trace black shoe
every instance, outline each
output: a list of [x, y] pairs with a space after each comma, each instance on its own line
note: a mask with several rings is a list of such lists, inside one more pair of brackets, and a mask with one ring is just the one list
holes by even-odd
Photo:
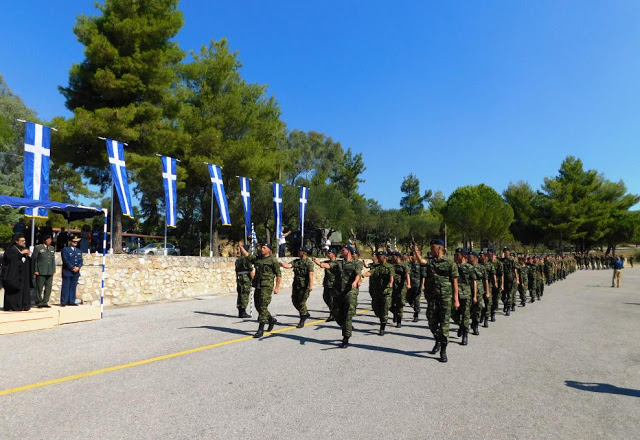
[[379, 336], [383, 336], [385, 335], [385, 331], [386, 323], [381, 323], [379, 332]]
[[511, 311], [510, 308], [507, 308], [505, 315], [508, 316], [510, 316]]
[[460, 345], [466, 346], [468, 343], [468, 334], [466, 329], [463, 331], [462, 338]]
[[418, 322], [419, 320], [419, 312], [415, 312], [413, 318], [412, 322]]
[[476, 324], [476, 325], [472, 327], [472, 334], [475, 335], [479, 335], [478, 324]]
[[485, 316], [483, 322], [483, 326], [484, 328], [488, 328], [489, 327], [488, 322], [488, 317]]
[[441, 344], [440, 355], [440, 362], [445, 363], [448, 361], [446, 350], [447, 344], [445, 343], [443, 344]]
[[45, 308], [51, 308], [51, 306], [47, 304], [46, 304], [41, 307]]
[[490, 320], [491, 322], [495, 322], [496, 321], [495, 316], [495, 311], [492, 311], [491, 314]]
[[58, 306], [63, 307], [67, 306], [65, 305], [67, 304], [61, 304]]
[[516, 311], [516, 307], [515, 304], [512, 304], [511, 307], [511, 311]]
[[45, 307], [41, 305], [36, 305], [36, 309], [37, 307], [39, 309]]
[[428, 353], [433, 354], [437, 354], [441, 349], [442, 345], [441, 343], [437, 341], [434, 346], [433, 349]]
[[535, 302], [535, 298], [532, 297], [530, 300], [530, 303], [534, 303]]
[[297, 328], [303, 328], [306, 320], [307, 319], [311, 316], [310, 315], [309, 313], [306, 314], [301, 316], [300, 319], [299, 324], [298, 322]]
[[268, 325], [267, 332], [271, 332], [273, 330], [274, 326], [277, 321], [277, 319], [273, 317], [270, 317], [268, 320]]
[[264, 329], [265, 323], [261, 322], [260, 324], [259, 322], [259, 328], [257, 332], [253, 335], [253, 338], [259, 338], [263, 336], [264, 334]]
[[457, 337], [461, 337], [463, 331], [461, 326], [460, 326], [457, 331]]
[[77, 303], [74, 303], [70, 304], [67, 305], [71, 306], [78, 306], [78, 304]]
[[335, 320], [335, 319], [331, 313], [326, 320], [325, 322], [330, 322]]
[[522, 300], [524, 301], [521, 301], [521, 306], [524, 307], [526, 306], [526, 300]]
[[347, 348], [349, 344], [349, 338], [345, 337], [343, 339], [340, 347], [343, 348]]
[[239, 318], [250, 318], [250, 315], [246, 313], [246, 310], [241, 308], [238, 308], [239, 312]]
[[396, 323], [396, 328], [401, 328], [402, 326], [402, 321], [401, 323], [402, 319], [400, 315], [399, 317], [398, 315]]

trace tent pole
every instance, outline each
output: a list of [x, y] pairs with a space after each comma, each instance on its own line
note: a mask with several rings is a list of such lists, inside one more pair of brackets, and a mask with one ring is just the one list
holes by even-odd
[[111, 193], [111, 207], [110, 228], [110, 240], [109, 253], [113, 255], [113, 226], [114, 198], [114, 188], [115, 186], [112, 178]]
[[214, 197], [213, 186], [212, 184], [211, 198], [210, 219], [210, 258], [213, 257], [213, 224], [214, 218], [213, 220], [214, 212], [214, 203], [213, 199]]
[[[32, 253], [35, 247], [35, 217], [32, 217], [31, 230], [31, 235], [30, 250]], [[38, 208], [36, 208], [36, 213], [38, 210]]]
[[101, 312], [101, 318], [103, 318], [104, 310], [104, 304], [105, 282], [105, 277], [106, 255], [107, 233], [107, 220], [108, 212], [105, 208], [104, 211], [103, 237], [102, 254], [102, 263], [101, 296], [100, 302]]

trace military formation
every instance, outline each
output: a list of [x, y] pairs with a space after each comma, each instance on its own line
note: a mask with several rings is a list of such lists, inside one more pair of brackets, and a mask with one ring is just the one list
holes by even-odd
[[270, 244], [262, 244], [257, 255], [250, 255], [248, 247], [239, 242], [236, 269], [238, 292], [238, 317], [245, 318], [250, 316], [246, 311], [253, 285], [259, 328], [253, 337], [260, 338], [272, 330], [277, 321], [268, 311], [272, 294], [278, 294], [281, 278], [281, 269], [293, 269], [292, 302], [300, 317], [297, 327], [302, 328], [310, 315], [306, 304], [314, 285], [314, 264], [325, 271], [323, 283], [323, 299], [329, 310], [328, 322], [335, 320], [342, 332], [342, 348], [348, 347], [353, 331], [352, 320], [356, 313], [360, 285], [364, 278], [369, 278], [369, 291], [373, 311], [380, 323], [378, 334], [384, 337], [390, 313], [396, 329], [402, 327], [405, 306], [412, 308], [412, 322], [419, 322], [422, 293], [427, 301], [426, 321], [435, 341], [431, 354], [439, 354], [441, 362], [448, 362], [447, 348], [451, 321], [456, 324], [461, 346], [469, 345], [469, 334], [480, 336], [480, 326], [488, 328], [490, 322], [496, 322], [496, 314], [501, 305], [504, 316], [511, 316], [518, 308], [542, 299], [545, 287], [563, 279], [580, 267], [580, 260], [572, 255], [515, 255], [505, 246], [499, 256], [495, 249], [477, 252], [458, 248], [449, 259], [443, 240], [431, 240], [429, 256], [423, 256], [417, 245], [405, 254], [395, 251], [378, 251], [373, 255], [371, 264], [365, 265], [352, 245], [345, 245], [340, 251], [329, 250], [326, 261], [311, 257], [311, 250], [303, 247], [291, 263], [280, 262], [273, 256]]

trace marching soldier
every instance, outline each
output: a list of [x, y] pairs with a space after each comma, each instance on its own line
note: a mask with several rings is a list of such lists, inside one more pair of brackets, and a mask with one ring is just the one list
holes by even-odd
[[380, 326], [379, 335], [384, 337], [391, 301], [394, 277], [394, 266], [387, 262], [387, 253], [384, 251], [379, 251], [374, 254], [377, 259], [377, 264], [369, 269], [362, 277], [370, 277], [369, 283], [370, 287], [370, 291], [372, 298], [372, 307], [375, 314], [380, 320]]
[[[250, 255], [244, 247], [241, 241], [237, 247], [244, 256], [248, 257], [249, 261], [255, 266], [255, 275], [253, 281], [253, 286], [255, 287], [254, 298], [255, 307], [258, 312], [258, 320], [259, 326], [258, 331], [254, 334], [254, 338], [259, 338], [263, 336], [265, 324], [268, 324], [267, 332], [271, 332], [277, 320], [269, 312], [268, 307], [272, 298], [272, 294], [278, 294], [281, 280], [281, 275], [280, 266], [277, 260], [272, 254], [272, 248], [270, 244], [264, 243], [260, 248], [260, 255]], [[275, 288], [274, 285], [274, 277], [275, 279]]]
[[513, 304], [514, 293], [519, 280], [516, 269], [514, 260], [511, 256], [509, 250], [506, 246], [503, 250], [503, 257], [502, 261], [504, 269], [504, 285], [503, 296], [504, 312], [506, 316], [510, 316], [510, 312], [515, 309], [514, 302]]
[[[246, 309], [249, 304], [251, 290], [253, 277], [254, 277], [253, 266], [248, 257], [244, 256], [238, 251], [239, 256], [237, 258], [235, 263], [236, 279], [237, 290], [238, 296], [237, 300], [238, 316], [240, 318], [248, 318], [251, 316], [246, 313]], [[245, 250], [249, 250], [249, 245], [244, 245]]]
[[407, 290], [407, 303], [412, 306], [414, 311], [413, 320], [412, 322], [419, 322], [419, 315], [421, 308], [420, 299], [421, 301], [421, 294], [424, 290], [424, 276], [425, 270], [416, 260], [414, 256], [410, 254], [409, 266], [410, 282], [411, 288]]
[[403, 311], [406, 300], [407, 289], [411, 289], [411, 284], [409, 267], [402, 260], [402, 255], [397, 251], [393, 253], [394, 279], [392, 297], [391, 311], [394, 317], [394, 321], [399, 329], [402, 325], [401, 320], [402, 322]]
[[51, 308], [48, 304], [52, 288], [53, 276], [55, 272], [55, 249], [52, 245], [52, 236], [46, 233], [42, 238], [42, 244], [35, 246], [32, 257], [32, 261], [36, 284], [36, 307], [41, 308]]
[[300, 320], [296, 328], [303, 328], [306, 320], [310, 317], [306, 303], [311, 291], [313, 290], [313, 278], [314, 266], [312, 262], [308, 257], [311, 252], [308, 248], [302, 247], [298, 252], [298, 258], [289, 263], [280, 262], [280, 267], [289, 269], [293, 268], [294, 274], [292, 289], [292, 302], [294, 306], [298, 311], [300, 315]]
[[526, 266], [526, 262], [524, 257], [519, 257], [519, 264], [517, 268], [519, 277], [518, 290], [520, 298], [521, 306], [524, 307], [526, 306], [526, 292], [528, 285], [528, 267]]
[[477, 300], [471, 306], [471, 328], [474, 335], [479, 335], [479, 331], [478, 326], [484, 315], [485, 301], [485, 292], [488, 292], [489, 285], [486, 270], [484, 264], [478, 264], [478, 254], [471, 251], [468, 254], [469, 261], [475, 271], [477, 286]]
[[486, 254], [482, 251], [479, 254], [479, 264], [484, 265], [486, 276], [486, 292], [483, 298], [484, 303], [483, 322], [483, 327], [487, 328], [489, 327], [488, 322], [491, 315], [492, 301], [492, 289], [497, 288], [497, 284], [495, 271], [495, 267], [488, 259]]
[[499, 307], [499, 302], [501, 298], [501, 294], [504, 290], [505, 285], [504, 270], [504, 266], [502, 262], [497, 257], [495, 249], [489, 248], [488, 251], [491, 262], [495, 270], [494, 270], [496, 278], [496, 284], [492, 288], [492, 297], [491, 316], [490, 318], [491, 322], [495, 322], [495, 315], [496, 311]]
[[[326, 268], [323, 281], [323, 299], [329, 310], [329, 315], [325, 322], [330, 322], [334, 320], [334, 315], [333, 298], [335, 294], [334, 285], [335, 277], [332, 271]], [[327, 251], [328, 260], [323, 263], [330, 263], [336, 260], [336, 250], [332, 248]], [[313, 259], [314, 263], [320, 267], [321, 266], [317, 259]]]
[[460, 248], [455, 250], [454, 260], [458, 267], [459, 279], [458, 277], [459, 295], [459, 299], [460, 307], [452, 311], [452, 319], [459, 326], [458, 333], [458, 337], [462, 336], [461, 345], [467, 345], [468, 341], [468, 332], [470, 324], [470, 309], [472, 303], [477, 303], [477, 286], [476, 273], [472, 265], [468, 263], [466, 257], [464, 249]]

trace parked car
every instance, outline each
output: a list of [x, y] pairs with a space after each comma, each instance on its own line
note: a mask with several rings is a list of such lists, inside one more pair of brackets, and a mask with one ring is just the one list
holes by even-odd
[[[150, 243], [144, 247], [133, 250], [131, 254], [146, 255], [164, 255], [164, 243]], [[180, 256], [180, 249], [175, 247], [173, 244], [167, 243], [166, 247], [167, 255], [173, 255]]]

